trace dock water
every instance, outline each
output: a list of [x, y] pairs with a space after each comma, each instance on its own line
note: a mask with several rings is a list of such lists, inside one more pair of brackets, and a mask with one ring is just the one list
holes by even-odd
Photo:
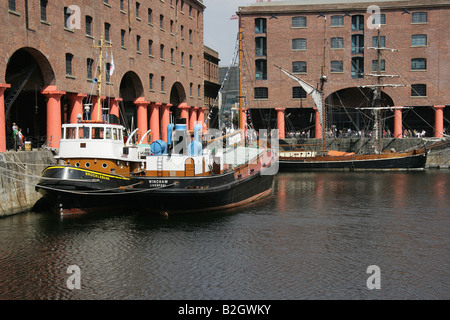
[[[0, 218], [7, 216], [31, 211], [36, 208], [41, 197], [39, 193], [35, 191], [35, 186], [39, 181], [42, 171], [48, 166], [56, 163], [51, 151], [44, 149], [37, 149], [29, 151], [8, 151], [4, 153], [0, 153]], [[359, 138], [337, 138], [329, 140], [327, 147], [334, 150], [349, 152], [365, 152], [369, 151], [371, 145], [369, 139]], [[450, 161], [450, 147], [445, 147], [431, 149], [428, 155], [426, 169], [449, 169]], [[300, 144], [305, 145], [312, 150], [318, 150], [321, 146], [321, 139], [293, 139], [279, 140], [280, 148], [288, 150], [290, 146], [294, 147]], [[391, 148], [398, 150], [404, 150], [418, 145], [421, 140], [417, 139], [383, 139], [383, 146], [387, 151]], [[431, 140], [425, 141], [427, 146], [437, 141]]]

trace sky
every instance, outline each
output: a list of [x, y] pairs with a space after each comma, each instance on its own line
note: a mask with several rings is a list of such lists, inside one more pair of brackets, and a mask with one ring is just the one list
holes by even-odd
[[203, 2], [206, 7], [204, 14], [204, 44], [219, 53], [219, 66], [229, 66], [233, 59], [238, 31], [238, 20], [229, 20], [236, 12], [239, 6], [247, 6], [245, 5], [256, 3], [256, 0], [204, 0]]

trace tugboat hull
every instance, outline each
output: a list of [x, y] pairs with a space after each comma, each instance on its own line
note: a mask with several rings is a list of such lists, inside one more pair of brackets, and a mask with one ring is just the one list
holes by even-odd
[[[85, 170], [81, 171], [70, 167], [54, 167], [46, 170], [43, 175], [44, 179], [39, 183], [36, 189], [51, 200], [61, 214], [84, 213], [97, 210], [118, 209], [127, 209], [166, 214], [177, 213], [190, 213], [225, 209], [245, 204], [254, 201], [270, 194], [273, 181], [273, 175], [265, 175], [260, 172], [253, 174], [241, 179], [236, 179], [233, 173], [202, 177], [133, 177], [125, 180], [120, 177]], [[86, 179], [86, 175], [98, 180], [92, 181]]]

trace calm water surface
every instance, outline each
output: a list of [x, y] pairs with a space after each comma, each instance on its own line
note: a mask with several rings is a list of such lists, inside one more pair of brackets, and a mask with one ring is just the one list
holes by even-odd
[[[290, 299], [450, 299], [450, 202], [449, 198], [450, 174], [448, 170], [428, 170], [424, 172], [389, 173], [280, 173], [276, 176], [272, 195], [256, 203], [224, 212], [164, 218], [133, 212], [105, 213], [63, 218], [50, 213], [30, 213], [0, 219], [0, 299]], [[366, 272], [369, 265], [377, 265], [381, 271], [381, 290], [368, 290], [366, 283], [370, 275]], [[81, 271], [81, 290], [70, 290], [67, 286], [69, 265], [78, 265]]]

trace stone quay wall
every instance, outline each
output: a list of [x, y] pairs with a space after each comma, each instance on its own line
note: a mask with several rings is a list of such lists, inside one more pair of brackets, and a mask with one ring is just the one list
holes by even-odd
[[34, 150], [32, 151], [25, 151], [0, 153], [0, 218], [6, 216], [22, 213], [32, 210], [36, 203], [41, 197], [39, 193], [35, 191], [35, 186], [38, 182], [42, 172], [46, 167], [56, 162], [50, 150]]

